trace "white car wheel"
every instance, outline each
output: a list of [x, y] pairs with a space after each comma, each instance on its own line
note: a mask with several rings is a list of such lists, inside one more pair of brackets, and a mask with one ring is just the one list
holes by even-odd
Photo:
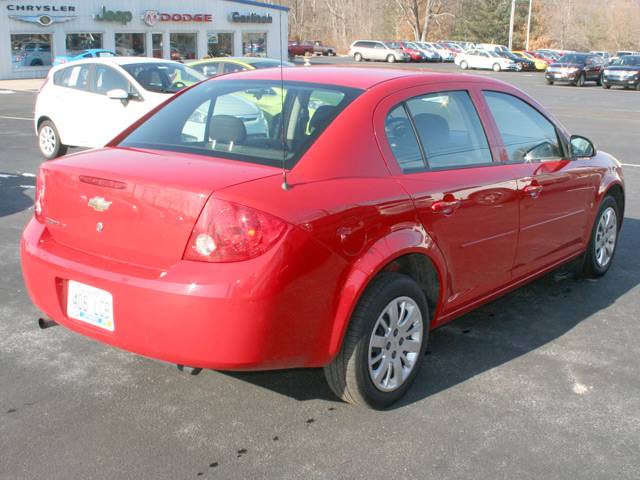
[[492, 68], [494, 72], [500, 72], [501, 70], [502, 69], [500, 64], [499, 63], [495, 63]]
[[468, 63], [464, 60], [460, 62], [460, 66], [463, 70], [467, 70], [469, 67], [468, 68]]

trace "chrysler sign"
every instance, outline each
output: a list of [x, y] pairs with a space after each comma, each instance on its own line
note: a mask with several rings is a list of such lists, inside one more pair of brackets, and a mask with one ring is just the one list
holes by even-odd
[[210, 14], [192, 14], [170, 13], [162, 13], [156, 10], [146, 10], [142, 16], [144, 23], [150, 26], [154, 26], [159, 22], [182, 22], [187, 23], [191, 22], [200, 23], [207, 23], [213, 21], [213, 16]]

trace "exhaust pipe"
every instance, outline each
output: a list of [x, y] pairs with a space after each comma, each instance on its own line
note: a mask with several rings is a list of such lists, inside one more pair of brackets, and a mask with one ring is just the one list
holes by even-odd
[[58, 326], [58, 323], [53, 320], [46, 318], [38, 318], [38, 325], [40, 329], [45, 329], [53, 327]]
[[177, 369], [181, 372], [189, 374], [193, 376], [195, 376], [201, 373], [202, 369], [203, 368], [192, 367], [179, 364], [178, 363], [177, 368]]

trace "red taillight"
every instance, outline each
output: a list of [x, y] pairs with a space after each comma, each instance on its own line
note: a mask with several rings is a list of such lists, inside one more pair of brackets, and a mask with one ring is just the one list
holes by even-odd
[[34, 206], [34, 214], [36, 219], [41, 222], [43, 221], [43, 205], [45, 193], [45, 187], [44, 174], [42, 170], [40, 170], [36, 182], [36, 186]]
[[271, 248], [281, 236], [286, 228], [286, 224], [281, 220], [268, 214], [248, 207], [217, 199], [210, 198], [202, 211], [189, 240], [183, 258], [189, 260], [212, 262], [234, 262], [247, 260], [260, 256]]

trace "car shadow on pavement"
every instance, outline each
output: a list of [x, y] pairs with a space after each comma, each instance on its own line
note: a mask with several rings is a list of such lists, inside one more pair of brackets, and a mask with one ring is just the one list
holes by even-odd
[[[640, 220], [626, 217], [624, 223], [619, 245], [611, 270], [605, 277], [595, 280], [572, 274], [575, 264], [557, 270], [432, 332], [422, 370], [408, 394], [391, 408], [395, 409], [420, 401], [537, 349], [561, 337], [586, 319], [615, 303], [620, 297], [640, 283], [640, 259], [634, 252], [640, 251]], [[321, 369], [249, 373], [226, 373], [231, 377], [248, 382], [301, 401], [315, 399], [336, 400], [327, 386]]]
[[11, 173], [0, 172], [0, 218], [6, 216], [14, 214], [33, 206], [33, 198], [27, 194], [28, 191], [35, 188], [36, 177]]

